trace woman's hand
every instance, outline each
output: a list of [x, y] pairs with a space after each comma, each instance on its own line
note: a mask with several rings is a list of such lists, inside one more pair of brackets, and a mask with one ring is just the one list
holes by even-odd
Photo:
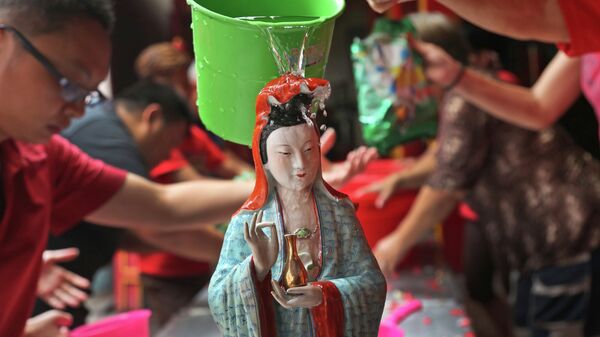
[[321, 147], [321, 164], [323, 179], [330, 185], [335, 188], [340, 188], [352, 178], [356, 175], [364, 171], [368, 164], [379, 157], [376, 149], [372, 147], [361, 146], [349, 152], [345, 160], [341, 162], [333, 163], [327, 159], [326, 155], [333, 147], [336, 141], [337, 136], [334, 128], [328, 128], [323, 134], [320, 139]]
[[[277, 234], [274, 222], [262, 222], [263, 214], [262, 210], [253, 215], [250, 225], [246, 222], [244, 226], [244, 235], [245, 239], [252, 251], [253, 259], [256, 273], [259, 281], [263, 280], [277, 260], [279, 247]], [[271, 237], [269, 238], [261, 229], [265, 227], [271, 228]]]
[[291, 288], [286, 291], [274, 280], [272, 280], [272, 295], [282, 307], [287, 309], [296, 308], [311, 308], [320, 305], [323, 298], [322, 289], [316, 286], [310, 285], [299, 287]]
[[386, 177], [385, 179], [378, 181], [359, 189], [356, 193], [357, 196], [361, 196], [368, 193], [376, 193], [378, 194], [375, 201], [375, 207], [379, 208], [383, 208], [385, 204], [395, 193], [400, 187], [401, 174], [393, 174]]
[[379, 13], [383, 13], [384, 12], [398, 3], [410, 1], [411, 0], [367, 0], [368, 4], [370, 5], [373, 10]]
[[425, 74], [428, 80], [442, 87], [446, 87], [456, 82], [459, 76], [461, 75], [462, 67], [460, 63], [454, 59], [440, 47], [436, 45], [411, 38], [409, 41], [412, 48], [422, 56], [425, 62]]

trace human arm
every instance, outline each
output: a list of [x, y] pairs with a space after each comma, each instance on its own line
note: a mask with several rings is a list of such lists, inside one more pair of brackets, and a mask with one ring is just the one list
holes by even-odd
[[240, 207], [253, 188], [253, 182], [204, 180], [167, 185], [156, 184], [133, 174], [127, 174], [124, 184], [116, 194], [103, 205], [85, 218], [91, 222], [132, 229], [174, 231], [197, 229], [213, 224], [227, 221], [233, 212]]
[[559, 4], [559, 0], [530, 0], [526, 1], [512, 0], [437, 0], [443, 5], [447, 7], [460, 16], [473, 23], [491, 31], [518, 39], [531, 39], [549, 43], [564, 42], [569, 42], [569, 34]]
[[24, 337], [69, 337], [69, 331], [68, 326], [72, 325], [72, 316], [67, 313], [55, 310], [46, 312], [28, 319], [25, 328]]
[[340, 188], [348, 181], [357, 174], [363, 171], [370, 162], [378, 158], [378, 154], [376, 148], [362, 146], [348, 153], [347, 157], [344, 161], [336, 163], [329, 161], [325, 155], [333, 148], [336, 140], [336, 131], [332, 128], [328, 128], [323, 134], [320, 139], [321, 149], [321, 163], [323, 179], [334, 188]]
[[357, 191], [358, 196], [368, 193], [377, 193], [378, 195], [375, 201], [375, 207], [382, 208], [392, 195], [398, 191], [406, 189], [415, 189], [421, 187], [425, 182], [430, 174], [436, 168], [436, 161], [435, 154], [437, 150], [437, 143], [433, 143], [421, 157], [412, 165], [399, 172], [391, 174], [382, 180], [373, 183]]
[[219, 231], [211, 227], [207, 227], [198, 230], [188, 231], [167, 232], [157, 231], [137, 231], [129, 233], [122, 241], [121, 249], [143, 253], [149, 253], [159, 251], [165, 251], [189, 259], [201, 262], [206, 262], [214, 265], [218, 260], [223, 241], [223, 234]]
[[441, 107], [440, 115], [441, 119], [438, 137], [439, 148], [436, 155], [436, 168], [428, 178], [426, 185], [422, 187], [409, 212], [396, 230], [378, 243], [375, 248], [375, 255], [384, 273], [390, 275], [397, 263], [406, 253], [426, 232], [439, 223], [452, 211], [456, 204], [471, 188], [477, 184], [488, 161], [492, 125], [487, 116], [465, 102], [459, 95], [448, 95]]
[[42, 268], [37, 288], [37, 296], [53, 308], [58, 309], [63, 309], [68, 306], [73, 307], [78, 307], [89, 295], [80, 289], [88, 289], [91, 283], [86, 279], [61, 267], [56, 263], [72, 261], [79, 255], [79, 250], [75, 248], [68, 248], [66, 249], [44, 251]]
[[[537, 130], [546, 128], [554, 124], [577, 98], [581, 92], [580, 85], [580, 58], [570, 58], [560, 51], [547, 67], [532, 88], [528, 88], [500, 81], [468, 68], [455, 87], [455, 91], [468, 101], [488, 113], [498, 118], [525, 128]], [[432, 44], [418, 41], [414, 41], [413, 45], [418, 52], [422, 54], [428, 65], [426, 69], [426, 76], [434, 83], [445, 86], [452, 82], [459, 75], [460, 65], [440, 48]]]
[[[560, 8], [558, 0], [530, 0], [526, 1], [514, 0], [438, 0], [438, 2], [447, 7], [460, 16], [473, 23], [488, 30], [517, 39], [535, 40], [552, 43], [570, 41], [568, 30]], [[398, 3], [405, 2], [405, 0], [366, 0], [375, 11], [381, 13]]]
[[367, 0], [368, 3], [374, 11], [379, 12], [377, 13], [382, 13], [399, 3], [414, 1], [415, 0]]
[[391, 275], [395, 267], [411, 247], [415, 244], [430, 230], [436, 225], [442, 222], [452, 211], [462, 196], [461, 192], [434, 189], [425, 185], [420, 191], [408, 214], [400, 224], [396, 230], [378, 242], [374, 250], [375, 256], [383, 273], [387, 276]]

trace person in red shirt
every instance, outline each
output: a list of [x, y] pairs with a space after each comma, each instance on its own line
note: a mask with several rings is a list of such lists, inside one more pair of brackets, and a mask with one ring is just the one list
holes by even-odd
[[[110, 28], [112, 24], [112, 6], [109, 0], [77, 0], [45, 1], [22, 0], [18, 1], [0, 1], [0, 123], [1, 216], [0, 227], [0, 301], [5, 309], [0, 316], [0, 333], [4, 336], [21, 336], [33, 305], [42, 264], [41, 258], [48, 232], [60, 233], [84, 218], [93, 222], [152, 232], [169, 230], [173, 231], [197, 228], [226, 220], [252, 190], [252, 184], [226, 181], [219, 182], [205, 181], [163, 186], [111, 167], [90, 158], [57, 134], [72, 118], [82, 115], [85, 103], [91, 104], [101, 96], [95, 88], [108, 74], [110, 55]], [[51, 324], [60, 324], [58, 320], [50, 320]]]
[[[143, 289], [144, 305], [152, 310], [151, 323], [152, 332], [157, 332], [170, 318], [186, 305], [190, 303], [194, 297], [209, 281], [212, 273], [211, 264], [215, 264], [218, 259], [223, 240], [223, 234], [214, 229], [206, 229], [205, 236], [213, 237], [210, 247], [205, 247], [207, 251], [213, 252], [212, 257], [200, 262], [166, 252], [149, 252], [140, 254], [140, 267]], [[163, 161], [153, 168], [150, 174], [151, 179], [162, 184], [170, 184], [183, 181], [206, 179], [205, 174], [214, 174], [220, 171], [225, 159], [224, 154], [210, 139], [206, 132], [196, 126], [192, 126], [187, 138], [180, 147], [172, 151], [169, 159]]]
[[[600, 2], [596, 0], [539, 0], [517, 1], [495, 0], [436, 0], [440, 3], [467, 20], [488, 30], [518, 39], [529, 40], [537, 40], [542, 42], [555, 43], [566, 53], [571, 56], [579, 56], [585, 53], [600, 51], [600, 38], [598, 34], [600, 30]], [[366, 0], [374, 10], [381, 13], [398, 3], [410, 0]]]

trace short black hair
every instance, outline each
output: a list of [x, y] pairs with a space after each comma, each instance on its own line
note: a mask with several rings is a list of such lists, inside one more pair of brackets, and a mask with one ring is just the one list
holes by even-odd
[[0, 18], [6, 23], [14, 26], [28, 35], [34, 35], [53, 32], [62, 28], [71, 20], [79, 18], [88, 18], [101, 24], [104, 29], [111, 31], [114, 25], [115, 18], [112, 0], [0, 0]]
[[[310, 114], [313, 97], [307, 94], [302, 93], [293, 97], [286, 103], [276, 106], [271, 106], [271, 110], [267, 124], [264, 126], [260, 136], [260, 150], [261, 160], [264, 165], [268, 162], [266, 146], [267, 140], [270, 134], [281, 127], [288, 127], [307, 123], [308, 114]], [[312, 123], [316, 123], [314, 119]]]
[[116, 96], [115, 103], [122, 104], [129, 113], [136, 113], [140, 112], [149, 105], [154, 103], [159, 104], [163, 112], [163, 119], [166, 123], [177, 122], [182, 122], [191, 123], [191, 110], [188, 105], [175, 90], [168, 86], [145, 80], [136, 83], [128, 87]]

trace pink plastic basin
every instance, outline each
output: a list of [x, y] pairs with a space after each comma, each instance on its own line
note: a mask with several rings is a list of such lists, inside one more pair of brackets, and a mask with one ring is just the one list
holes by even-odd
[[137, 310], [112, 316], [97, 322], [82, 326], [73, 330], [70, 334], [70, 337], [149, 337], [149, 318], [151, 314], [151, 310]]

